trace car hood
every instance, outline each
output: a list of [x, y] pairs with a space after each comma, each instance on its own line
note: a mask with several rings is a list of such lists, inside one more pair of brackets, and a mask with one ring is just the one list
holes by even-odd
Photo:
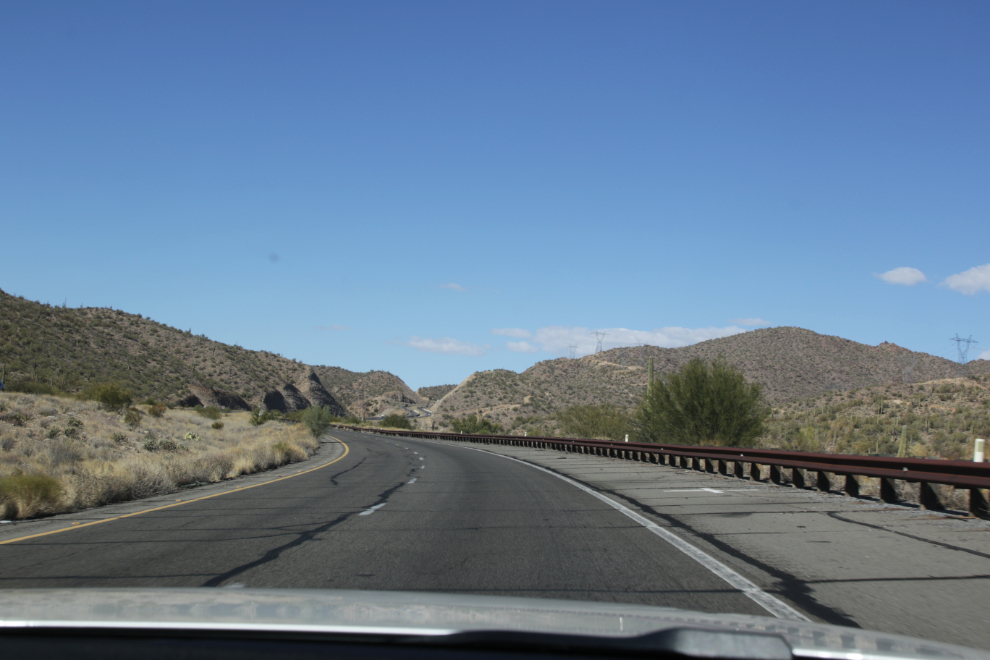
[[578, 601], [411, 592], [237, 589], [41, 589], [0, 591], [0, 628], [85, 628], [232, 631], [397, 635], [421, 637], [446, 636], [469, 632], [533, 633], [614, 640], [632, 639], [675, 629], [684, 629], [777, 635], [785, 640], [794, 657], [845, 660], [868, 660], [872, 658], [966, 658], [990, 660], [990, 653], [973, 649], [864, 630], [771, 618], [729, 614], [713, 614], [650, 606]]

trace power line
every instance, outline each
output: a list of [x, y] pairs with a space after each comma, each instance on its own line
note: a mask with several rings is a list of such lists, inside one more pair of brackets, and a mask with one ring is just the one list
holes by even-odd
[[607, 332], [603, 331], [595, 330], [590, 333], [595, 335], [597, 339], [596, 354], [602, 352], [603, 348], [603, 339], [607, 336]]
[[955, 337], [949, 340], [957, 342], [958, 360], [959, 364], [965, 364], [968, 358], [968, 353], [972, 344], [980, 343], [972, 338], [971, 334], [968, 338], [963, 339], [959, 337], [957, 332]]
[[576, 353], [577, 345], [570, 345], [569, 348], [569, 358], [571, 359], [575, 359], [576, 357]]

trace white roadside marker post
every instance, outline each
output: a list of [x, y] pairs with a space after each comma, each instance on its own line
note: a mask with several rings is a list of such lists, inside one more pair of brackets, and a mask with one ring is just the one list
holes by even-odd
[[975, 440], [974, 453], [974, 462], [984, 462], [985, 458], [985, 440], [978, 438]]

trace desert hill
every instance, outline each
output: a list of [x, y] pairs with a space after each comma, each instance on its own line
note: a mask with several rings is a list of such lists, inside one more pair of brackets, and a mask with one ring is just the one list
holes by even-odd
[[677, 370], [695, 356], [708, 360], [721, 356], [742, 370], [748, 380], [762, 384], [769, 400], [776, 404], [842, 390], [900, 382], [918, 382], [990, 372], [990, 361], [976, 360], [963, 365], [924, 353], [914, 352], [887, 342], [872, 346], [791, 326], [757, 330], [674, 349], [648, 346], [617, 348], [574, 360], [562, 358], [540, 362], [521, 373], [504, 370], [476, 372], [443, 397], [434, 408], [437, 417], [430, 422], [441, 426], [467, 414], [483, 414], [511, 428], [538, 422], [569, 406], [597, 403], [610, 403], [622, 406], [633, 406], [645, 390], [648, 359], [653, 357], [657, 376]]
[[[386, 372], [355, 373], [338, 367], [312, 366], [265, 351], [252, 351], [236, 345], [228, 345], [136, 315], [105, 308], [65, 308], [26, 300], [0, 291], [0, 359], [7, 385], [28, 381], [67, 391], [77, 391], [91, 383], [119, 381], [141, 398], [149, 397], [164, 401], [177, 401], [190, 396], [190, 385], [228, 392], [253, 405], [263, 405], [266, 397], [275, 403], [280, 396], [286, 409], [295, 409], [305, 401], [338, 402], [344, 405], [397, 390], [419, 398], [400, 378]], [[217, 395], [200, 392], [209, 398]]]

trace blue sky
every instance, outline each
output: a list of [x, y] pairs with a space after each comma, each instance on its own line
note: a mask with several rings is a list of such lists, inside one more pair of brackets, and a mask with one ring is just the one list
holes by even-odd
[[606, 328], [605, 347], [643, 343], [676, 346], [766, 325], [798, 326], [871, 344], [886, 341], [949, 358], [956, 354], [950, 336], [973, 336], [990, 358], [990, 121], [990, 2], [528, 2], [3, 2], [0, 10], [0, 289], [43, 302], [120, 308], [215, 339], [320, 364], [393, 371], [414, 387], [459, 381], [477, 369], [525, 369], [538, 360], [595, 350], [591, 329]]

